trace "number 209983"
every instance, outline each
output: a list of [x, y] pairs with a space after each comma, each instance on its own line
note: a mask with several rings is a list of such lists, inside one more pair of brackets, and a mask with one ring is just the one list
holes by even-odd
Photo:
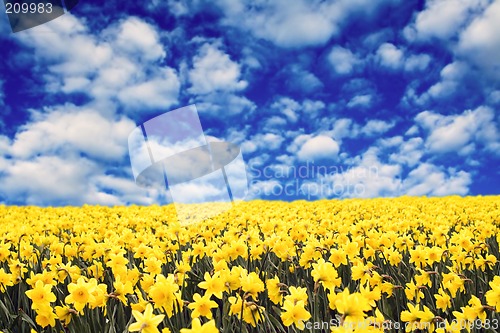
[[17, 14], [22, 13], [26, 14], [29, 13], [33, 14], [38, 13], [40, 14], [45, 13], [51, 14], [53, 10], [53, 6], [52, 3], [9, 3], [5, 3], [6, 13], [9, 14]]

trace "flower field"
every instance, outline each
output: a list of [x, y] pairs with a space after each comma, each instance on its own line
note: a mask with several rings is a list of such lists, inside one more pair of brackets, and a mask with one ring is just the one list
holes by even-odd
[[500, 196], [466, 197], [329, 200], [306, 202], [253, 201], [239, 204], [233, 209], [201, 223], [184, 226], [177, 224], [174, 206], [126, 207], [108, 207], [92, 206], [53, 208], [0, 206], [0, 332], [7, 332], [270, 332], [500, 332]]

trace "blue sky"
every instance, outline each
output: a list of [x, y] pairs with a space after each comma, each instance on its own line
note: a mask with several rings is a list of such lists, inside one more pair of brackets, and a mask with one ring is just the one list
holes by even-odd
[[103, 204], [107, 205], [164, 203], [169, 198], [162, 189], [142, 189], [134, 183], [126, 138], [137, 125], [164, 112], [195, 103], [206, 135], [241, 146], [250, 186], [248, 197], [280, 200], [418, 195], [477, 195], [498, 194], [500, 147], [499, 121], [500, 91], [500, 2], [480, 0], [405, 0], [271, 1], [219, 0], [126, 2], [108, 1], [104, 4], [82, 0], [72, 12], [44, 25], [15, 34], [11, 32], [4, 8], [0, 17], [0, 37], [2, 60], [0, 67], [0, 204], [61, 205]]

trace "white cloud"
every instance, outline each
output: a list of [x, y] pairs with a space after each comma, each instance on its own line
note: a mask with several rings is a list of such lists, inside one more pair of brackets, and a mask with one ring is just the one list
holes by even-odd
[[303, 101], [303, 102], [300, 110], [305, 114], [311, 119], [312, 119], [316, 118], [317, 114], [322, 110], [325, 108], [325, 103], [321, 101], [317, 100], [313, 100], [307, 99]]
[[[125, 110], [136, 111], [140, 107], [141, 111], [153, 108], [168, 107], [176, 103], [179, 92], [180, 83], [174, 70], [165, 66], [159, 66], [166, 54], [162, 44], [156, 27], [135, 17], [129, 17], [113, 24], [101, 31], [92, 33], [79, 19], [68, 13], [62, 17], [41, 26], [16, 34], [19, 41], [34, 50], [34, 60], [43, 65], [44, 70], [45, 92], [83, 93], [99, 101], [114, 101], [117, 95], [119, 101], [130, 104], [125, 106]], [[40, 29], [49, 31], [41, 33]], [[102, 113], [110, 113], [103, 109]]]
[[495, 91], [491, 91], [488, 95], [488, 97], [487, 99], [489, 104], [495, 105], [500, 104], [500, 90], [493, 90]]
[[432, 59], [429, 55], [425, 54], [419, 54], [417, 55], [411, 55], [407, 57], [405, 61], [404, 66], [405, 71], [409, 72], [416, 71], [422, 71], [426, 70]]
[[[452, 168], [448, 168], [422, 161], [425, 151], [425, 144], [423, 138], [415, 137], [406, 140], [402, 135], [378, 140], [376, 144], [360, 155], [352, 157], [346, 156], [341, 157], [343, 164], [332, 169], [327, 169], [326, 174], [317, 174], [309, 179], [291, 184], [281, 181], [280, 177], [287, 177], [287, 165], [294, 165], [294, 157], [287, 155], [282, 156], [276, 160], [281, 163], [268, 167], [271, 171], [268, 176], [277, 179], [269, 179], [258, 186], [267, 189], [267, 193], [279, 195], [289, 186], [294, 195], [298, 191], [309, 198], [338, 197], [342, 198], [359, 197], [372, 197], [408, 195], [435, 195], [439, 196], [456, 194], [463, 195], [467, 194], [472, 180], [470, 173]], [[332, 153], [337, 159], [338, 149], [332, 148], [332, 152], [328, 154], [322, 149], [322, 142], [315, 142], [320, 136], [304, 135], [297, 136], [288, 150], [296, 155], [300, 161], [310, 161], [319, 158], [331, 157]], [[326, 138], [330, 142], [331, 138], [323, 135], [321, 139]], [[410, 169], [407, 175], [403, 178], [406, 169]], [[428, 124], [434, 124], [435, 120], [431, 119]], [[304, 158], [307, 154], [311, 155]]]
[[159, 194], [157, 190], [147, 190], [137, 187], [131, 178], [121, 178], [105, 174], [105, 169], [97, 163], [86, 158], [74, 156], [70, 157], [52, 156], [38, 156], [29, 160], [11, 160], [3, 167], [3, 174], [0, 178], [0, 194], [8, 198], [11, 202], [35, 205], [76, 205], [87, 204], [122, 205], [130, 203], [147, 204], [158, 202]]
[[191, 85], [189, 92], [193, 94], [207, 94], [216, 91], [238, 91], [246, 88], [248, 83], [240, 78], [241, 72], [240, 65], [230, 59], [229, 55], [218, 49], [217, 46], [210, 44], [205, 44], [200, 47], [197, 55], [193, 58], [193, 67], [188, 74]]
[[354, 54], [348, 49], [338, 46], [334, 46], [330, 52], [327, 58], [330, 64], [333, 68], [336, 73], [342, 75], [349, 74], [353, 71], [355, 66], [360, 62], [356, 55]]
[[306, 99], [300, 103], [295, 100], [288, 97], [281, 97], [271, 105], [271, 109], [281, 114], [285, 115], [288, 121], [292, 123], [296, 123], [300, 118], [304, 121], [318, 121], [317, 114], [326, 107], [323, 101], [313, 100]]
[[347, 104], [347, 107], [349, 108], [362, 107], [366, 107], [364, 108], [371, 106], [373, 101], [373, 96], [369, 94], [364, 94], [366, 95], [357, 95], [352, 98]]
[[455, 194], [462, 195], [466, 195], [469, 190], [468, 188], [472, 181], [469, 173], [462, 171], [457, 171], [450, 168], [447, 170], [428, 163], [423, 163], [411, 171], [403, 183], [403, 187], [406, 194], [415, 196], [430, 195], [442, 196]]
[[441, 100], [448, 99], [454, 96], [458, 90], [462, 87], [465, 78], [469, 72], [469, 67], [467, 63], [459, 60], [456, 60], [443, 67], [440, 73], [440, 80], [427, 89], [424, 93], [418, 94], [417, 90], [419, 82], [416, 80], [411, 83], [407, 86], [405, 94], [402, 100], [402, 103], [408, 106], [414, 103], [419, 106], [425, 105], [432, 100]]
[[286, 47], [294, 47], [310, 45], [316, 45], [325, 43], [333, 34], [337, 32], [337, 28], [326, 12], [322, 10], [323, 5], [312, 4], [304, 1], [296, 1], [292, 2], [280, 0], [264, 3], [257, 7], [253, 6], [247, 1], [221, 0], [216, 2], [226, 15], [223, 21], [224, 24], [235, 26], [247, 29], [253, 33], [256, 37], [267, 39], [279, 46]]
[[484, 0], [430, 0], [426, 2], [426, 8], [417, 15], [414, 23], [405, 29], [405, 33], [408, 39], [413, 39], [426, 40], [432, 38], [440, 39], [447, 42], [459, 33], [460, 29], [465, 25], [473, 12], [481, 10], [490, 1]]
[[190, 99], [190, 103], [196, 103], [199, 112], [209, 114], [215, 117], [233, 116], [243, 114], [250, 114], [257, 108], [254, 102], [243, 96], [239, 96], [232, 93], [224, 92], [214, 92], [206, 95], [196, 96]]
[[443, 98], [448, 97], [454, 94], [467, 70], [467, 65], [462, 62], [456, 61], [445, 66], [441, 71], [441, 81], [437, 83], [430, 87], [427, 93], [430, 96], [434, 98]]
[[[390, 146], [397, 149], [396, 153], [390, 154], [388, 163], [381, 160], [382, 150], [377, 147], [372, 147], [360, 156], [347, 160], [352, 165], [346, 169], [342, 168], [337, 172], [328, 174], [318, 180], [318, 184], [322, 186], [321, 193], [326, 193], [329, 197], [334, 196], [343, 198], [350, 197], [372, 197], [410, 195], [420, 196], [425, 195], [435, 195], [440, 196], [456, 194], [463, 195], [467, 194], [472, 181], [469, 173], [451, 168], [440, 167], [429, 163], [420, 163], [423, 143], [420, 138], [413, 138], [408, 141], [403, 141], [401, 137], [397, 137], [379, 143], [381, 147], [385, 145], [385, 149]], [[404, 165], [412, 168], [406, 178], [402, 179]]]
[[[143, 205], [149, 205], [161, 202], [159, 201], [163, 191], [162, 189], [145, 189], [137, 186], [132, 177], [119, 177], [111, 175], [97, 173], [94, 177], [90, 177], [91, 184], [89, 193], [85, 196], [85, 202], [105, 204], [122, 205], [129, 203], [133, 203]], [[111, 192], [112, 194], [106, 193]]]
[[414, 125], [410, 127], [405, 133], [406, 136], [413, 136], [419, 133], [419, 127], [415, 125]]
[[286, 116], [289, 121], [293, 123], [295, 123], [298, 119], [297, 110], [298, 112], [300, 108], [300, 104], [296, 101], [290, 98], [286, 97], [282, 97], [271, 105], [271, 108], [279, 111]]
[[87, 178], [96, 170], [96, 165], [87, 159], [81, 158], [76, 158], [73, 160], [69, 160], [54, 156], [41, 156], [29, 161], [19, 160], [14, 161], [4, 172], [4, 176], [0, 178], [1, 188], [1, 192], [15, 201], [24, 201], [28, 204], [46, 204], [51, 202], [60, 200], [67, 204], [76, 202], [80, 204], [80, 198], [86, 191]]
[[310, 134], [303, 134], [295, 132], [291, 135], [287, 135], [287, 137], [289, 137], [294, 138], [292, 142], [286, 149], [289, 153], [296, 154], [304, 143], [312, 137]]
[[248, 0], [217, 0], [216, 4], [225, 15], [221, 23], [249, 31], [256, 37], [266, 39], [281, 47], [300, 47], [326, 44], [331, 37], [340, 33], [342, 25], [353, 15], [358, 15], [364, 17], [370, 17], [374, 15], [379, 7], [391, 2], [399, 2], [395, 0], [384, 1], [358, 0], [343, 0], [331, 2], [299, 0], [291, 2], [286, 0], [265, 1], [255, 2]]
[[282, 128], [286, 127], [288, 121], [284, 118], [279, 116], [273, 116], [267, 119], [266, 118], [263, 128], [268, 131], [273, 131], [271, 130], [277, 131], [281, 131]]
[[484, 12], [483, 15], [477, 16], [471, 24], [462, 32], [458, 46], [458, 54], [470, 60], [475, 65], [482, 69], [483, 75], [498, 81], [500, 78], [500, 58], [496, 55], [500, 54], [500, 34], [497, 33], [500, 31], [500, 2], [494, 0]]
[[[180, 0], [169, 0], [167, 1], [168, 9], [169, 13], [170, 13], [176, 16], [183, 16], [189, 14], [189, 9], [187, 5], [184, 1]], [[154, 10], [155, 10], [159, 9], [157, 8], [160, 4], [164, 4], [164, 2], [160, 0], [152, 0], [151, 2], [153, 5]]]
[[363, 38], [362, 42], [366, 49], [371, 51], [375, 50], [382, 44], [394, 38], [394, 31], [392, 28], [388, 27], [386, 28], [380, 29], [370, 33]]
[[264, 134], [260, 133], [255, 135], [249, 140], [245, 141], [242, 145], [243, 152], [253, 153], [257, 150], [276, 150], [280, 148], [282, 143], [283, 143], [284, 139], [283, 137], [277, 134], [271, 133], [266, 133]]
[[[171, 190], [172, 195], [174, 202], [179, 204], [186, 203], [200, 203], [214, 201], [224, 202], [224, 201], [228, 202], [229, 206], [231, 205], [227, 190], [226, 184], [221, 182], [221, 178], [217, 181], [212, 180], [210, 182], [202, 177], [189, 182], [180, 183], [175, 185]], [[182, 211], [178, 211], [179, 217], [182, 213]], [[183, 208], [189, 210], [189, 207], [186, 208], [181, 206]]]
[[159, 68], [153, 77], [143, 82], [128, 86], [119, 92], [118, 98], [126, 108], [141, 109], [139, 108], [165, 109], [173, 105], [177, 104], [177, 99], [180, 89], [180, 83], [176, 74], [175, 71], [168, 67], [166, 68]]
[[392, 69], [396, 69], [400, 68], [403, 64], [404, 58], [404, 51], [398, 48], [394, 45], [390, 43], [383, 43], [378, 49], [376, 53], [378, 60], [382, 66]]
[[258, 147], [256, 143], [251, 141], [252, 140], [247, 140], [242, 143], [240, 149], [241, 147], [241, 151], [245, 154], [250, 154], [256, 151], [257, 151]]
[[[76, 107], [72, 105], [64, 105], [45, 110], [45, 112], [32, 112], [31, 122], [21, 126], [12, 140], [0, 135], [0, 195], [7, 198], [8, 202], [38, 205], [77, 205], [86, 204], [121, 205], [132, 203], [143, 204], [159, 203], [161, 199], [162, 191], [157, 189], [143, 189], [135, 185], [126, 156], [128, 152], [127, 139], [135, 124], [125, 117], [107, 118], [91, 109]], [[118, 171], [126, 174], [122, 176], [112, 175]]]
[[488, 150], [497, 154], [499, 153], [494, 151], [500, 142], [500, 136], [494, 119], [495, 115], [492, 109], [485, 107], [480, 107], [474, 110], [468, 110], [461, 114], [445, 116], [428, 111], [420, 112], [415, 119], [416, 123], [427, 131], [426, 146], [431, 153], [441, 153], [456, 152], [462, 155], [467, 155], [471, 153], [471, 144], [481, 144]]
[[398, 164], [402, 165], [406, 165], [410, 167], [413, 167], [419, 163], [421, 159], [424, 154], [424, 142], [422, 138], [418, 137], [408, 139], [408, 141], [401, 141], [397, 146], [397, 151], [393, 153], [389, 154], [389, 161]]
[[80, 109], [69, 105], [44, 114], [38, 113], [33, 114], [34, 121], [21, 127], [14, 139], [10, 152], [14, 156], [25, 159], [41, 154], [56, 153], [64, 155], [82, 153], [96, 159], [109, 160], [121, 160], [127, 152], [127, 137], [135, 126], [132, 121], [124, 117], [117, 119], [107, 119], [95, 111], [87, 109]]
[[404, 141], [402, 136], [393, 136], [395, 137], [381, 138], [378, 140], [377, 141], [377, 147], [380, 148], [384, 149], [389, 148], [393, 148], [398, 146], [402, 144]]
[[292, 64], [284, 69], [282, 73], [286, 76], [286, 85], [292, 90], [307, 94], [312, 92], [317, 91], [323, 87], [322, 81], [315, 75], [306, 69], [302, 68], [302, 66], [297, 64]]
[[382, 134], [386, 132], [393, 127], [394, 127], [395, 123], [393, 122], [386, 122], [382, 120], [371, 119], [361, 128], [360, 132], [366, 136], [370, 137]]
[[113, 43], [115, 44], [117, 49], [132, 57], [138, 55], [139, 55], [142, 60], [151, 61], [162, 60], [166, 54], [160, 42], [158, 32], [149, 24], [135, 17], [128, 17], [127, 19], [123, 20], [117, 28], [118, 31], [114, 37], [115, 39]]
[[329, 137], [324, 135], [319, 135], [307, 139], [307, 141], [302, 145], [300, 149], [297, 153], [298, 158], [303, 161], [328, 160], [336, 160], [340, 149], [339, 145], [336, 141]]
[[352, 119], [344, 118], [334, 119], [332, 128], [329, 133], [336, 141], [340, 142], [343, 138], [347, 138], [356, 137], [359, 133], [360, 126], [354, 123]]
[[25, 31], [16, 34], [15, 38], [24, 44], [33, 48], [35, 58], [41, 60], [46, 60], [49, 64], [54, 66], [49, 68], [54, 72], [69, 74], [79, 74], [91, 72], [103, 64], [111, 58], [112, 51], [107, 43], [99, 44], [92, 35], [90, 35], [86, 26], [74, 16], [68, 13], [58, 19]]
[[294, 110], [295, 109], [290, 108], [286, 108], [282, 110], [282, 112], [290, 122], [295, 123], [298, 119], [298, 117]]

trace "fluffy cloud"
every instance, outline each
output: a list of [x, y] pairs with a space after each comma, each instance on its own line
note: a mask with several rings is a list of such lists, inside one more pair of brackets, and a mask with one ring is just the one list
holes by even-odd
[[415, 120], [421, 127], [427, 131], [426, 146], [430, 153], [444, 153], [455, 152], [459, 154], [466, 155], [470, 154], [478, 145], [483, 145], [485, 149], [494, 153], [498, 154], [498, 148], [500, 145], [500, 136], [494, 118], [494, 112], [490, 108], [484, 107], [480, 107], [474, 110], [468, 110], [461, 114], [457, 115], [444, 116], [433, 112], [427, 111], [420, 113], [416, 116]]
[[365, 95], [357, 95], [352, 98], [347, 104], [348, 109], [349, 108], [353, 108], [360, 107], [366, 108], [371, 106], [373, 101], [373, 96], [368, 94], [363, 94]]
[[127, 139], [135, 124], [127, 117], [115, 117], [107, 118], [93, 109], [76, 107], [72, 105], [67, 105], [32, 113], [31, 121], [20, 128], [12, 140], [4, 136], [0, 136], [0, 197], [7, 198], [9, 202], [39, 205], [76, 205], [85, 204], [121, 205], [130, 203], [149, 204], [161, 201], [161, 191], [157, 189], [142, 189], [135, 185], [129, 167], [119, 168], [120, 175], [113, 175], [118, 171], [117, 166], [130, 163], [126, 157], [128, 152]]
[[[47, 92], [82, 93], [98, 100], [113, 101], [117, 95], [119, 102], [126, 103], [125, 109], [133, 111], [140, 110], [162, 107], [166, 108], [176, 103], [179, 94], [180, 84], [176, 71], [171, 68], [159, 65], [164, 59], [166, 54], [155, 27], [135, 17], [129, 17], [111, 25], [99, 32], [91, 33], [82, 21], [67, 13], [62, 17], [43, 25], [18, 34], [18, 41], [34, 50], [35, 61], [48, 65], [48, 72], [44, 73]], [[49, 29], [47, 33], [39, 33], [39, 29]]]
[[342, 75], [349, 74], [353, 71], [355, 66], [360, 62], [356, 55], [354, 54], [348, 49], [338, 46], [334, 46], [330, 52], [327, 58], [330, 64], [333, 68], [336, 73]]
[[180, 83], [174, 69], [168, 68], [159, 68], [153, 77], [146, 81], [130, 85], [119, 92], [118, 98], [127, 110], [129, 108], [135, 109], [146, 108], [155, 109], [164, 109], [176, 104], [180, 89]]
[[273, 116], [267, 119], [266, 118], [263, 128], [264, 130], [274, 132], [279, 132], [287, 125], [287, 121], [285, 118], [278, 116]]
[[82, 22], [72, 15], [68, 13], [56, 20], [51, 21], [45, 24], [22, 32], [15, 35], [16, 39], [23, 44], [32, 48], [36, 59], [49, 63], [51, 72], [60, 74], [73, 75], [87, 74], [94, 71], [110, 59], [112, 55], [112, 50], [109, 44], [105, 43], [99, 43]]
[[352, 16], [359, 15], [366, 17], [371, 17], [375, 15], [379, 8], [389, 3], [399, 2], [395, 0], [383, 1], [355, 0], [343, 0], [332, 2], [298, 0], [292, 2], [284, 0], [268, 1], [262, 1], [257, 5], [249, 0], [217, 0], [216, 4], [224, 14], [223, 24], [232, 26], [249, 31], [256, 37], [268, 40], [281, 47], [297, 47], [319, 45], [326, 43], [330, 38], [340, 33], [343, 24]]
[[139, 56], [141, 60], [150, 61], [156, 61], [164, 58], [166, 54], [160, 42], [158, 33], [154, 27], [135, 17], [131, 17], [123, 21], [120, 25], [116, 27], [117, 32], [114, 35], [114, 44], [117, 50], [121, 51], [133, 57]]
[[494, 0], [489, 7], [484, 11], [483, 15], [476, 17], [472, 23], [467, 27], [460, 36], [458, 48], [458, 53], [462, 56], [471, 61], [482, 70], [483, 75], [496, 80], [500, 79], [500, 58], [492, 55], [500, 54], [500, 35], [496, 32], [500, 31], [500, 2]]
[[418, 137], [408, 139], [407, 141], [400, 140], [396, 145], [397, 151], [389, 154], [388, 158], [390, 162], [395, 163], [401, 165], [406, 165], [411, 168], [415, 166], [420, 163], [421, 159], [424, 154], [424, 142], [422, 138]]
[[440, 72], [440, 80], [434, 84], [421, 94], [417, 93], [417, 81], [414, 81], [407, 86], [405, 94], [402, 100], [403, 104], [410, 105], [413, 103], [419, 106], [426, 105], [434, 100], [444, 100], [449, 99], [457, 94], [462, 88], [466, 77], [468, 77], [470, 68], [466, 62], [456, 60], [444, 66]]
[[296, 1], [292, 3], [281, 0], [264, 3], [260, 7], [253, 6], [247, 1], [220, 0], [216, 2], [225, 13], [225, 17], [222, 23], [243, 28], [250, 30], [257, 37], [264, 38], [271, 41], [277, 45], [285, 47], [294, 47], [308, 45], [316, 45], [325, 43], [333, 34], [337, 32], [337, 28], [330, 18], [328, 14], [322, 9], [326, 6], [317, 4], [312, 6], [308, 3], [304, 1]]
[[[446, 168], [426, 162], [420, 163], [422, 143], [417, 137], [405, 142], [399, 136], [380, 144], [381, 148], [373, 146], [360, 156], [350, 159], [350, 166], [346, 168], [341, 168], [337, 171], [318, 178], [317, 183], [321, 188], [321, 193], [328, 197], [365, 197], [398, 196], [403, 194], [419, 196], [426, 195], [435, 195], [440, 196], [457, 194], [462, 195], [468, 194], [470, 185], [472, 181], [470, 173], [450, 168]], [[397, 153], [389, 155], [389, 161], [385, 162], [382, 157], [385, 144], [400, 149]], [[404, 165], [411, 168], [406, 177], [403, 177]]]
[[325, 103], [318, 100], [314, 100], [306, 99], [300, 102], [288, 97], [281, 97], [272, 103], [270, 107], [270, 111], [286, 118], [289, 123], [297, 123], [304, 122], [311, 123], [322, 122], [318, 115], [325, 107]]
[[251, 153], [257, 150], [275, 150], [279, 149], [284, 140], [282, 136], [272, 133], [266, 133], [264, 134], [259, 134], [255, 135], [249, 140], [245, 141], [242, 145], [242, 150], [246, 153]]
[[344, 138], [349, 138], [358, 135], [359, 131], [359, 125], [355, 123], [352, 119], [344, 118], [334, 119], [332, 123], [332, 129], [328, 132], [335, 140], [340, 142]]
[[198, 111], [202, 114], [207, 114], [213, 117], [220, 117], [235, 116], [243, 114], [250, 114], [257, 108], [254, 102], [243, 96], [239, 96], [232, 93], [224, 92], [216, 92], [205, 95], [193, 96], [188, 103], [196, 103]]
[[451, 168], [447, 170], [428, 163], [423, 163], [411, 171], [403, 184], [404, 190], [406, 194], [415, 196], [430, 195], [442, 196], [455, 194], [462, 195], [466, 195], [468, 192], [468, 186], [472, 183], [470, 174], [464, 171], [457, 171]]
[[206, 43], [199, 48], [198, 52], [193, 59], [193, 66], [189, 71], [187, 75], [191, 87], [186, 90], [191, 94], [190, 103], [196, 103], [201, 113], [209, 114], [213, 116], [228, 115], [248, 114], [254, 111], [256, 106], [252, 101], [245, 97], [236, 95], [236, 93], [246, 88], [249, 83], [241, 78], [241, 66], [236, 62], [231, 60], [230, 56], [219, 49], [219, 43], [212, 44]]
[[409, 72], [418, 71], [423, 71], [427, 68], [430, 63], [432, 59], [429, 55], [425, 54], [419, 54], [415, 55], [411, 55], [407, 57], [405, 61], [404, 66], [405, 71]]
[[376, 53], [378, 60], [382, 66], [392, 69], [396, 69], [400, 68], [403, 64], [404, 58], [404, 52], [391, 43], [383, 43], [378, 49]]
[[4, 177], [0, 178], [1, 188], [1, 192], [4, 196], [11, 197], [14, 202], [25, 202], [29, 204], [46, 204], [51, 202], [60, 200], [64, 203], [68, 204], [71, 202], [80, 202], [80, 196], [87, 191], [86, 187], [87, 179], [96, 170], [96, 165], [87, 159], [77, 158], [73, 160], [69, 160], [54, 156], [41, 156], [31, 160], [19, 160], [15, 161], [4, 170]]
[[277, 110], [281, 113], [286, 116], [286, 117], [290, 122], [295, 123], [298, 119], [298, 115], [297, 113], [300, 109], [300, 104], [296, 101], [290, 98], [284, 97], [282, 97], [271, 105], [271, 108]]
[[4, 168], [0, 183], [1, 187], [0, 196], [8, 198], [10, 202], [37, 205], [52, 205], [56, 203], [60, 205], [76, 205], [87, 204], [120, 205], [132, 203], [145, 204], [151, 204], [159, 199], [157, 190], [145, 190], [137, 187], [132, 179], [105, 175], [105, 170], [98, 164], [86, 158], [80, 157], [38, 156], [29, 160], [18, 160], [12, 161]]
[[441, 98], [451, 96], [455, 91], [459, 85], [467, 70], [467, 66], [465, 63], [456, 61], [447, 65], [442, 69], [440, 75], [442, 80], [430, 87], [427, 93], [430, 96], [434, 98]]
[[210, 44], [205, 44], [200, 47], [197, 55], [193, 58], [193, 67], [189, 72], [189, 80], [191, 84], [189, 91], [193, 94], [207, 94], [216, 91], [238, 91], [246, 88], [248, 83], [244, 80], [240, 80], [241, 70], [239, 64], [231, 60], [229, 55], [219, 50], [217, 46]]
[[324, 135], [320, 135], [311, 137], [305, 141], [297, 153], [299, 160], [305, 161], [328, 160], [334, 160], [336, 159], [340, 149], [339, 145], [336, 141], [329, 137]]
[[366, 136], [370, 137], [382, 134], [386, 132], [393, 127], [394, 127], [395, 123], [393, 122], [386, 122], [382, 120], [378, 120], [374, 119], [369, 121], [361, 128], [360, 132]]
[[316, 91], [320, 90], [323, 86], [323, 84], [319, 78], [315, 75], [301, 66], [297, 64], [292, 65], [287, 67], [282, 73], [286, 78], [287, 85], [290, 90], [304, 94], [307, 94]]
[[16, 135], [9, 153], [24, 160], [42, 154], [56, 154], [66, 155], [85, 154], [95, 159], [108, 160], [121, 160], [127, 152], [127, 137], [136, 125], [130, 120], [123, 117], [116, 119], [107, 119], [94, 110], [88, 109], [82, 109], [69, 105], [50, 112], [33, 114], [33, 121], [23, 126]]
[[490, 1], [484, 0], [430, 0], [426, 2], [426, 6], [424, 10], [418, 13], [413, 24], [408, 27], [405, 31], [406, 36], [411, 40], [416, 39], [424, 40], [432, 38], [436, 38], [447, 41], [454, 37], [467, 22], [471, 13], [479, 11]]
[[340, 142], [344, 139], [348, 138], [349, 139], [361, 137], [375, 137], [385, 133], [396, 125], [396, 121], [386, 121], [378, 119], [374, 119], [367, 121], [364, 125], [358, 124], [355, 120], [347, 118], [340, 118], [336, 119], [330, 119], [329, 125], [330, 129], [322, 133], [328, 134], [338, 142]]

